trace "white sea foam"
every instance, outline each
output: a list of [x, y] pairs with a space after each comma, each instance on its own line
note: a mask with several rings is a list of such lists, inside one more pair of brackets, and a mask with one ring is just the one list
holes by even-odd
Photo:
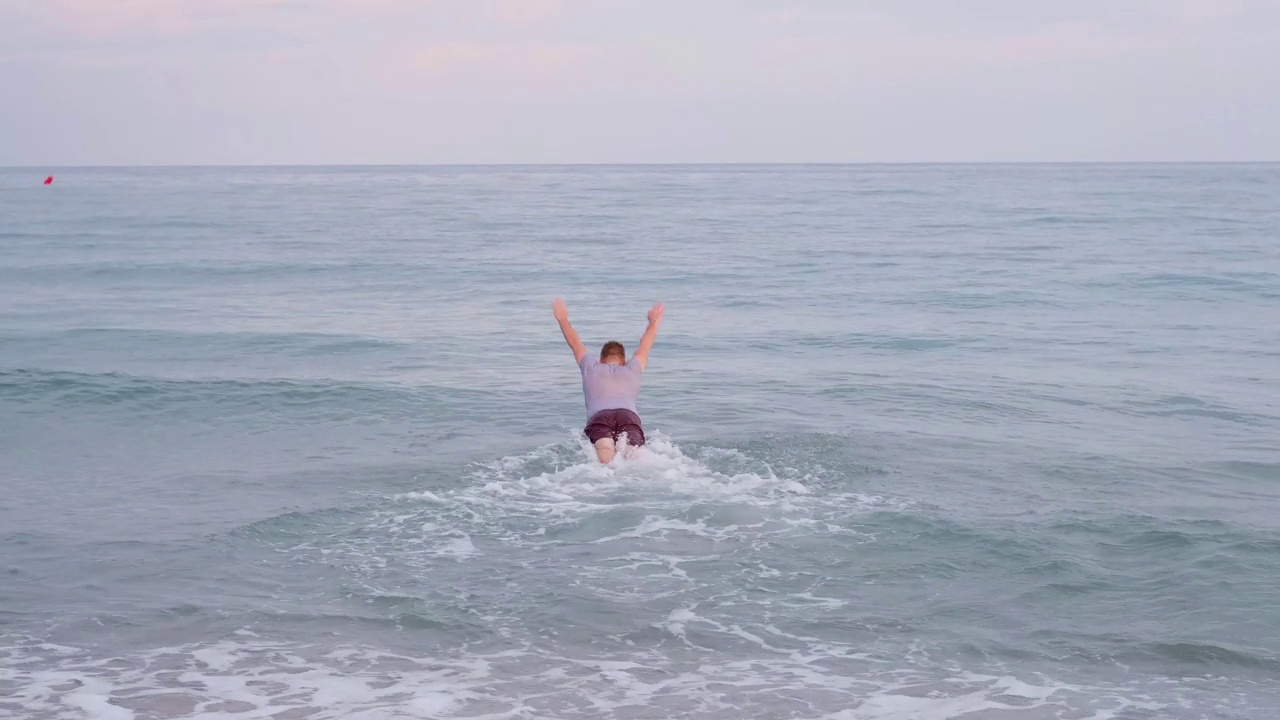
[[[323, 543], [309, 539], [290, 548], [303, 556], [318, 552], [335, 562], [346, 556], [348, 562], [371, 570], [385, 566], [387, 557], [425, 571], [439, 558], [466, 559], [483, 554], [478, 541], [517, 549], [584, 543], [600, 546], [603, 559], [616, 546], [621, 552], [673, 550], [678, 547], [682, 556], [702, 545], [708, 552], [725, 550], [725, 544], [764, 542], [771, 537], [799, 532], [846, 536], [853, 543], [873, 540], [849, 528], [848, 518], [898, 502], [850, 491], [813, 493], [806, 475], [778, 475], [764, 463], [754, 463], [737, 450], [700, 450], [701, 459], [689, 455], [660, 433], [654, 433], [647, 446], [631, 457], [603, 465], [594, 460], [593, 449], [579, 438], [478, 465], [456, 487], [404, 493], [384, 498], [349, 537], [336, 536]], [[618, 525], [618, 519], [638, 512], [642, 516], [634, 524]], [[696, 517], [688, 516], [693, 507], [711, 508]], [[716, 469], [727, 462], [736, 469], [731, 473]], [[668, 564], [672, 575], [683, 575], [676, 564]]]
[[443, 545], [440, 551], [443, 555], [459, 558], [463, 558], [477, 554], [478, 552], [470, 537], [464, 533], [460, 533], [451, 537], [449, 541]]
[[393, 497], [397, 499], [414, 500], [423, 500], [441, 504], [448, 502], [435, 493], [423, 490], [399, 494]]
[[243, 640], [161, 649], [120, 658], [95, 659], [86, 653], [47, 658], [37, 646], [15, 648], [6, 656], [0, 654], [0, 680], [16, 685], [16, 691], [0, 698], [0, 715], [36, 720], [71, 718], [130, 720], [181, 718], [376, 718], [440, 716], [471, 697], [465, 689], [482, 683], [487, 675], [487, 664], [480, 660], [430, 661], [359, 648], [346, 648], [326, 654], [312, 647]]
[[[1168, 709], [1133, 689], [1082, 687], [1035, 677], [987, 676], [971, 673], [930, 677], [909, 668], [886, 669], [825, 656], [779, 652], [755, 634], [733, 627], [724, 629], [760, 646], [756, 657], [732, 660], [715, 653], [666, 659], [651, 652], [624, 654], [559, 654], [546, 649], [511, 650], [468, 656], [414, 656], [367, 647], [329, 648], [242, 638], [201, 645], [166, 648], [109, 659], [94, 659], [86, 652], [52, 654], [36, 645], [19, 646], [0, 654], [0, 681], [15, 689], [0, 698], [0, 712], [29, 720], [145, 720], [241, 718], [245, 720], [383, 718], [550, 718], [653, 717], [723, 718], [779, 716], [836, 720], [947, 720], [960, 717], [1000, 717], [1008, 719], [1162, 717]], [[707, 621], [688, 608], [670, 614], [666, 629], [681, 637], [689, 624]]]
[[[558, 445], [539, 448], [523, 455], [504, 458], [480, 466], [474, 476], [483, 492], [490, 493], [496, 498], [598, 501], [620, 491], [647, 491], [722, 500], [736, 496], [754, 498], [810, 494], [801, 477], [779, 477], [762, 464], [758, 472], [723, 473], [688, 455], [664, 435], [655, 432], [644, 447], [627, 459], [619, 456], [606, 465], [595, 462], [593, 450], [585, 442], [575, 441], [572, 446]], [[567, 447], [574, 448], [572, 454], [566, 452]]]

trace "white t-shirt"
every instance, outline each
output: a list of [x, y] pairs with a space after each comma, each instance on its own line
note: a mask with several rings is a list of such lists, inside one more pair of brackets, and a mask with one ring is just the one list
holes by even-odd
[[588, 418], [600, 411], [610, 409], [625, 409], [637, 413], [637, 402], [641, 384], [642, 370], [639, 363], [634, 358], [624, 365], [615, 365], [604, 363], [588, 354], [584, 356], [580, 364], [582, 375], [582, 384]]

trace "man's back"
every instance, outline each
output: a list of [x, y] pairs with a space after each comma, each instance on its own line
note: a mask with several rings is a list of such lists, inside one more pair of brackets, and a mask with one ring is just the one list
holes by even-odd
[[615, 409], [623, 409], [638, 412], [637, 403], [641, 385], [642, 370], [639, 363], [634, 357], [624, 365], [614, 365], [589, 356], [584, 356], [580, 363], [582, 374], [582, 384], [588, 417], [602, 410]]

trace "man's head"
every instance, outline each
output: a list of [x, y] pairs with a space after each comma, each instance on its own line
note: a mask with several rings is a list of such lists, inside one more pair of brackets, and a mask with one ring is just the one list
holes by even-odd
[[616, 341], [609, 341], [603, 345], [600, 356], [600, 361], [607, 364], [622, 365], [626, 363], [626, 359], [624, 346], [620, 343]]

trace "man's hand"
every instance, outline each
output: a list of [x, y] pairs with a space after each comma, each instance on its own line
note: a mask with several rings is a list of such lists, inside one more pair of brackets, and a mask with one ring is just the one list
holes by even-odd
[[650, 351], [656, 338], [657, 328], [664, 312], [664, 305], [658, 301], [648, 313], [648, 327], [642, 336], [637, 350], [633, 357], [640, 366], [641, 370], [645, 369]]
[[580, 338], [569, 322], [567, 308], [563, 299], [557, 298], [552, 304], [553, 314], [561, 329], [566, 341], [572, 349], [576, 362], [581, 363], [583, 357], [587, 354], [587, 350]]
[[664, 306], [662, 302], [657, 302], [649, 312], [647, 317], [649, 322], [655, 324], [661, 320], [664, 312]]

